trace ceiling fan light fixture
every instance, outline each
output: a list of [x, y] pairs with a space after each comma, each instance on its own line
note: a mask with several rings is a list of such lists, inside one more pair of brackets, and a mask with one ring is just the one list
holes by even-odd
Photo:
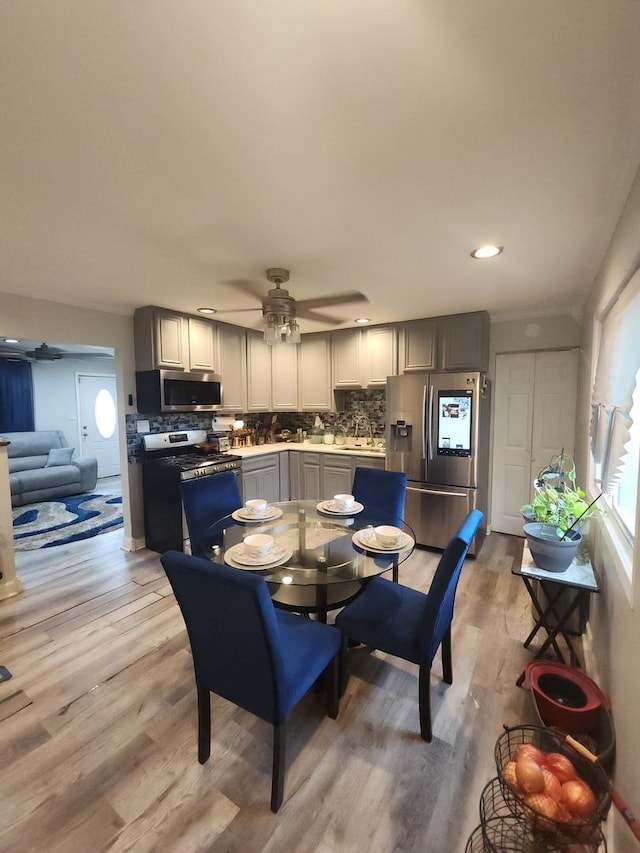
[[272, 312], [267, 312], [264, 316], [264, 325], [263, 330], [265, 342], [269, 345], [273, 345], [277, 343], [288, 343], [295, 344], [300, 343], [300, 333], [299, 326], [294, 316], [283, 314], [279, 314]]
[[473, 259], [487, 259], [495, 257], [503, 252], [504, 247], [490, 244], [473, 249], [470, 254]]
[[212, 308], [208, 307], [201, 307], [197, 309], [197, 312], [203, 314], [213, 314], [217, 313], [217, 309]]

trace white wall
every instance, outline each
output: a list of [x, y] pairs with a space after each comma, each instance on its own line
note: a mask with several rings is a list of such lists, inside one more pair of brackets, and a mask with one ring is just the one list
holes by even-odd
[[[0, 336], [107, 347], [114, 348], [118, 404], [118, 423], [120, 438], [120, 456], [122, 483], [125, 547], [131, 549], [144, 544], [144, 529], [141, 492], [141, 474], [138, 465], [127, 465], [125, 415], [135, 413], [135, 405], [128, 405], [128, 394], [135, 400], [135, 377], [133, 331], [133, 317], [120, 315], [0, 293]], [[69, 443], [75, 445], [75, 438]]]
[[[636, 816], [640, 815], [640, 763], [637, 758], [640, 729], [640, 664], [637, 659], [640, 646], [640, 582], [636, 584], [631, 600], [621, 581], [621, 555], [604, 529], [592, 519], [590, 525], [594, 561], [602, 582], [602, 594], [593, 596], [589, 627], [599, 683], [611, 700], [617, 740], [617, 752], [615, 770], [615, 786], [625, 797]], [[633, 186], [604, 262], [592, 289], [584, 316], [581, 371], [579, 391], [576, 458], [580, 479], [586, 481], [589, 447], [589, 427], [591, 386], [594, 364], [592, 345], [594, 321], [640, 264], [640, 172]], [[632, 849], [633, 839], [629, 829], [614, 808], [611, 818], [614, 830], [613, 845], [609, 845], [609, 853], [619, 853]], [[640, 581], [640, 549], [637, 542], [633, 555], [635, 577]]]

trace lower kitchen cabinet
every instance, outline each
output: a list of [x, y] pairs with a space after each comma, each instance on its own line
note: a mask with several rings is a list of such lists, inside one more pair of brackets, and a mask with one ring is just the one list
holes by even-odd
[[327, 500], [331, 498], [336, 494], [348, 494], [351, 492], [353, 473], [353, 460], [347, 453], [343, 456], [324, 456], [322, 468], [322, 499]]
[[310, 500], [321, 500], [323, 497], [321, 485], [321, 454], [312, 452], [302, 452], [301, 475], [301, 499]]
[[279, 453], [272, 453], [253, 458], [243, 459], [242, 464], [242, 484], [244, 501], [257, 498], [265, 499], [269, 502], [280, 501], [280, 466]]

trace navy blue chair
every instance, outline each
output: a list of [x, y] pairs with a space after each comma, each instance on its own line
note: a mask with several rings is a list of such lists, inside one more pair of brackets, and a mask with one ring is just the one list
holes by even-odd
[[444, 550], [427, 594], [399, 584], [377, 577], [368, 581], [362, 593], [336, 616], [335, 623], [342, 633], [345, 645], [349, 639], [412, 662], [419, 665], [419, 703], [420, 733], [424, 740], [431, 741], [432, 735], [430, 700], [430, 677], [432, 664], [438, 648], [442, 647], [443, 681], [452, 684], [451, 628], [456, 588], [468, 550], [483, 516], [480, 510], [472, 510]]
[[235, 472], [227, 471], [216, 475], [198, 478], [181, 482], [181, 494], [191, 547], [191, 552], [194, 556], [208, 557], [213, 540], [207, 535], [211, 524], [243, 506]]
[[[365, 506], [364, 515], [359, 519], [367, 521], [375, 526], [379, 524], [395, 524], [403, 519], [408, 478], [406, 473], [365, 467], [356, 467], [354, 474], [352, 486], [352, 493], [357, 501]], [[398, 565], [396, 561], [393, 566], [393, 581], [398, 582]]]
[[339, 699], [339, 657], [342, 637], [335, 628], [274, 608], [264, 577], [175, 551], [168, 551], [160, 558], [184, 618], [193, 655], [198, 707], [198, 760], [202, 765], [210, 756], [211, 721], [210, 692], [223, 697], [273, 725], [273, 748], [271, 810], [277, 812], [282, 802], [284, 789], [286, 717], [322, 674], [326, 673], [328, 715], [335, 719], [338, 713]]

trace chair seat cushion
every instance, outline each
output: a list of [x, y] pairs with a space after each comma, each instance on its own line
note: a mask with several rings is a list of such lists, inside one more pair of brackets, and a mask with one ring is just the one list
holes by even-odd
[[377, 577], [369, 580], [363, 592], [336, 617], [335, 623], [342, 633], [352, 639], [415, 663], [421, 663], [420, 648], [420, 627], [424, 620], [424, 614], [427, 598], [423, 592]]

